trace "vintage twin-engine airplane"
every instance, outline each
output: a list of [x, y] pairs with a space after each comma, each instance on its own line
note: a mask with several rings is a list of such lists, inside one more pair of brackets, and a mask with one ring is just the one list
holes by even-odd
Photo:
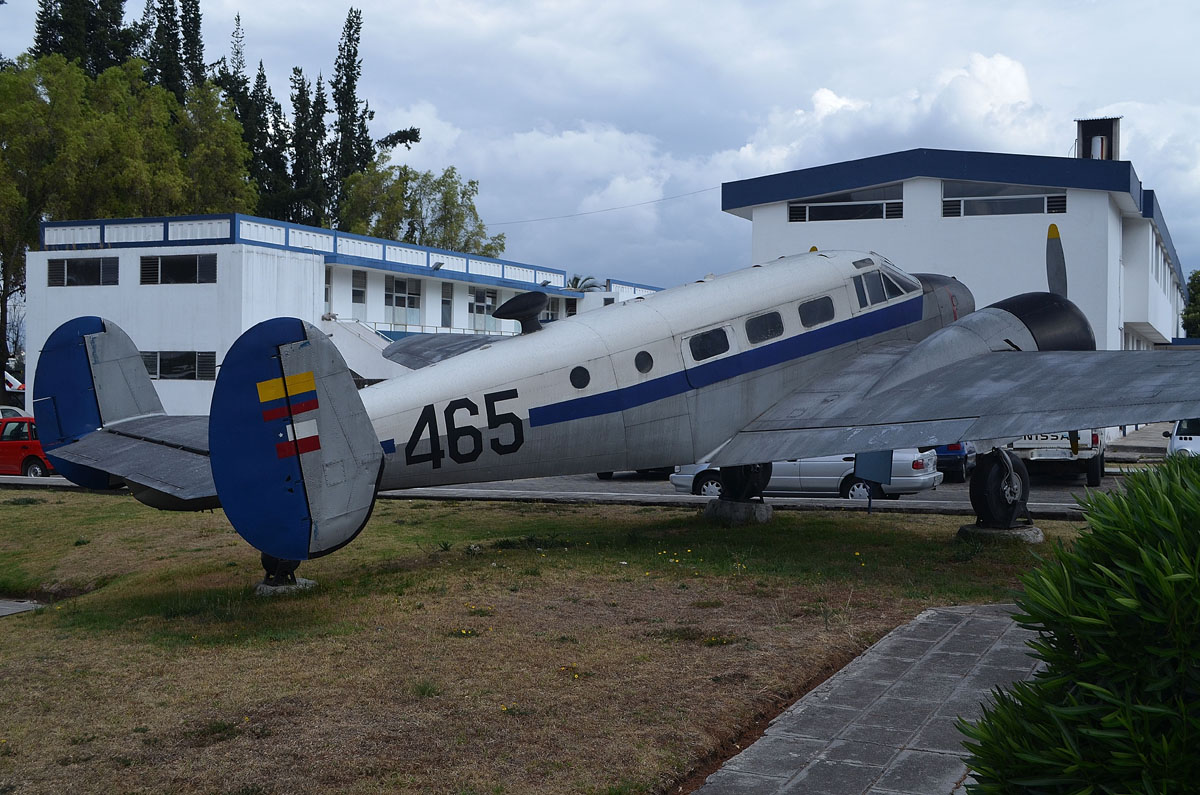
[[[384, 352], [412, 372], [358, 391], [340, 353], [318, 328], [295, 318], [268, 319], [245, 332], [228, 351], [219, 372], [208, 417], [166, 416], [133, 342], [113, 322], [96, 317], [75, 318], [57, 329], [46, 342], [36, 372], [34, 406], [43, 444], [59, 472], [81, 485], [98, 488], [127, 485], [142, 502], [167, 510], [223, 507], [234, 528], [268, 560], [298, 561], [327, 554], [350, 542], [365, 525], [379, 490], [551, 475], [659, 467], [705, 460], [721, 466], [728, 494], [745, 499], [761, 492], [771, 460], [932, 445], [963, 440], [1005, 440], [1025, 434], [1200, 416], [1200, 353], [1096, 352], [1092, 330], [1082, 312], [1066, 298], [1065, 270], [1056, 228], [1051, 225], [1047, 261], [1052, 292], [1022, 294], [977, 311], [969, 289], [950, 276], [907, 274], [877, 254], [829, 251], [787, 257], [539, 326], [536, 317], [546, 299], [540, 292], [518, 296], [494, 314], [522, 320], [523, 334], [506, 338], [408, 337]], [[971, 495], [982, 520], [1004, 524], [1029, 493], [1021, 462], [996, 450], [976, 468]]]

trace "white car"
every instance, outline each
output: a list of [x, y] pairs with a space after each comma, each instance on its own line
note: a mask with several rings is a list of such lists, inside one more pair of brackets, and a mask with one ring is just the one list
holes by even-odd
[[1167, 455], [1179, 454], [1195, 456], [1200, 455], [1200, 418], [1177, 420], [1172, 430], [1163, 433], [1164, 437], [1168, 438]]
[[19, 417], [28, 417], [30, 415], [22, 409], [10, 406], [0, 406], [0, 419], [14, 418]]
[[[934, 488], [942, 483], [944, 476], [937, 468], [937, 456], [933, 447], [923, 452], [911, 448], [893, 450], [892, 479], [891, 484], [874, 484], [854, 476], [854, 455], [834, 455], [794, 460], [773, 462], [771, 477], [764, 494], [777, 496], [805, 495], [812, 496], [839, 496], [850, 499], [893, 498]], [[702, 462], [677, 468], [669, 479], [678, 492], [717, 497], [721, 494], [720, 469]]]

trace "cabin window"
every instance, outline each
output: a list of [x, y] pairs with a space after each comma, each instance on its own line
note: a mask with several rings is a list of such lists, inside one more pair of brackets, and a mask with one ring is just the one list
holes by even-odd
[[569, 377], [570, 382], [576, 389], [584, 389], [590, 382], [590, 373], [585, 367], [577, 366], [571, 370]]
[[[864, 308], [885, 302], [891, 297], [896, 297], [889, 294], [884, 284], [884, 278], [879, 271], [872, 271], [855, 276], [853, 280], [860, 307]], [[902, 295], [904, 291], [893, 282], [891, 289], [898, 295]]]
[[835, 316], [835, 308], [831, 297], [825, 296], [799, 304], [799, 314], [802, 325], [807, 329], [833, 320]]
[[726, 353], [730, 348], [728, 337], [724, 328], [717, 328], [690, 338], [689, 345], [693, 359], [698, 362]]
[[653, 368], [653, 357], [646, 351], [641, 351], [635, 355], [634, 364], [639, 373], [646, 374]]
[[52, 259], [47, 261], [48, 286], [110, 286], [118, 284], [118, 258], [114, 257], [94, 258]]
[[751, 344], [756, 344], [782, 335], [784, 331], [782, 319], [779, 312], [770, 312], [747, 320], [745, 326], [747, 336]]

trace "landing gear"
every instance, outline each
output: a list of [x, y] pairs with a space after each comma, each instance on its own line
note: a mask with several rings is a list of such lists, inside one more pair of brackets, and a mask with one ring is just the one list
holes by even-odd
[[994, 448], [990, 453], [980, 456], [970, 480], [969, 491], [972, 507], [978, 517], [974, 525], [965, 525], [959, 529], [959, 537], [972, 540], [1004, 538], [1022, 540], [1032, 544], [1044, 541], [1044, 534], [1034, 526], [1028, 512], [1029, 480], [1027, 469], [1021, 459], [1001, 448]]
[[262, 584], [270, 587], [293, 586], [297, 584], [295, 573], [301, 561], [284, 560], [271, 556], [264, 552], [261, 556], [261, 562], [266, 574]]
[[977, 524], [985, 527], [1001, 529], [1016, 527], [1018, 518], [1023, 517], [1028, 521], [1027, 503], [1029, 492], [1029, 478], [1027, 470], [1021, 459], [1000, 448], [995, 448], [989, 453], [981, 456], [970, 480], [969, 491], [971, 504], [978, 518]]
[[726, 467], [720, 469], [721, 486], [720, 500], [740, 502], [747, 502], [755, 498], [761, 500], [763, 492], [771, 478], [772, 464], [768, 463]]

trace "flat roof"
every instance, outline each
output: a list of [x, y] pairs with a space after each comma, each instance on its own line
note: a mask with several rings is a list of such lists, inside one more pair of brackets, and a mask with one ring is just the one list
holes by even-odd
[[920, 148], [723, 183], [722, 188], [722, 210], [749, 219], [752, 207], [891, 183], [919, 177], [1046, 186], [1105, 191], [1128, 196], [1126, 206], [1154, 223], [1168, 252], [1177, 277], [1186, 294], [1186, 283], [1180, 261], [1153, 191], [1144, 190], [1131, 162], [1080, 158]]

